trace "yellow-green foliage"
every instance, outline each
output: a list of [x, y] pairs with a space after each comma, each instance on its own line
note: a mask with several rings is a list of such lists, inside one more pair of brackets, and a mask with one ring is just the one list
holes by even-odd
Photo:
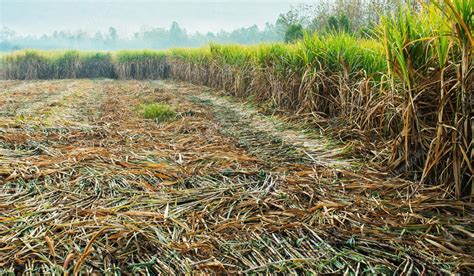
[[115, 52], [114, 55], [114, 61], [118, 63], [137, 62], [163, 61], [166, 57], [167, 52], [163, 51], [149, 50], [120, 50], [122, 51]]
[[[116, 74], [123, 78], [143, 78], [147, 76], [158, 78], [160, 74], [152, 74], [153, 66], [164, 66], [169, 58], [182, 60], [199, 64], [208, 64], [213, 63], [224, 66], [241, 66], [265, 69], [270, 66], [281, 73], [297, 71], [304, 71], [309, 67], [317, 65], [318, 69], [322, 69], [334, 71], [342, 70], [342, 66], [348, 66], [351, 71], [365, 70], [370, 73], [383, 71], [386, 66], [383, 49], [378, 41], [357, 39], [347, 34], [341, 33], [321, 37], [317, 35], [307, 36], [300, 42], [293, 44], [274, 43], [255, 46], [229, 45], [221, 45], [213, 44], [200, 48], [192, 49], [150, 50], [126, 50], [110, 53], [100, 53], [69, 51], [50, 51], [24, 50], [2, 55], [0, 58], [2, 63], [2, 70], [9, 73], [2, 78], [33, 79], [38, 78], [113, 77], [115, 75], [107, 71], [102, 77], [97, 72], [91, 74], [87, 72], [98, 66], [115, 67]], [[161, 68], [161, 75], [166, 76], [166, 68]], [[122, 77], [117, 67], [124, 68]], [[121, 65], [130, 66], [133, 64], [134, 68], [127, 68]], [[126, 69], [129, 69], [130, 76], [125, 74]], [[32, 73], [26, 75], [27, 71]], [[23, 69], [28, 67], [28, 71]]]
[[75, 78], [97, 78], [102, 77], [111, 78], [115, 77], [112, 58], [112, 54], [105, 52], [81, 52], [73, 50], [65, 51], [50, 51], [28, 50], [22, 50], [0, 56], [0, 78], [7, 79], [52, 79]]
[[166, 52], [162, 51], [148, 50], [125, 50], [114, 53], [115, 70], [118, 78], [125, 79], [159, 79], [167, 77], [168, 73], [168, 68], [166, 60]]
[[170, 119], [176, 117], [176, 112], [169, 106], [164, 104], [153, 103], [149, 104], [146, 104], [139, 107], [140, 111], [145, 119], [152, 119], [162, 122], [160, 121], [165, 121]]

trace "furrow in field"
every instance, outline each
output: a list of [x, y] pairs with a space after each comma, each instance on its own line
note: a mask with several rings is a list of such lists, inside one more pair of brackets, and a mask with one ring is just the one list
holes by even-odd
[[[471, 215], [450, 217], [449, 223], [436, 213], [473, 209], [464, 203], [451, 203], [448, 209], [435, 199], [410, 195], [411, 183], [375, 172], [352, 170], [351, 160], [341, 161], [342, 148], [327, 145], [325, 139], [314, 139], [297, 130], [291, 130], [243, 105], [236, 105], [215, 95], [206, 88], [172, 82], [89, 80], [74, 80], [54, 84], [62, 97], [52, 97], [44, 101], [66, 103], [49, 114], [49, 124], [37, 124], [31, 116], [15, 127], [4, 127], [0, 134], [0, 267], [7, 272], [22, 273], [35, 270], [39, 273], [61, 272], [143, 274], [242, 273], [354, 273], [361, 270], [373, 274], [397, 271], [401, 267], [417, 272], [427, 271], [440, 273], [469, 262], [470, 240], [452, 239], [452, 235], [468, 235]], [[140, 106], [150, 103], [167, 104], [175, 109], [177, 116], [164, 122], [144, 119], [140, 113]], [[28, 102], [32, 99], [23, 93], [17, 100]], [[433, 254], [439, 246], [447, 250], [439, 254]]]
[[345, 153], [344, 146], [335, 147], [334, 143], [322, 137], [315, 138], [311, 138], [302, 131], [288, 128], [288, 123], [259, 114], [258, 110], [246, 104], [228, 100], [228, 99], [214, 95], [201, 87], [187, 84], [168, 84], [161, 82], [164, 87], [174, 88], [178, 95], [187, 94], [187, 99], [193, 102], [207, 107], [211, 109], [217, 120], [227, 134], [236, 138], [243, 147], [246, 147], [257, 155], [272, 159], [278, 158], [281, 163], [281, 161], [309, 163], [333, 167], [347, 168], [351, 168], [351, 162]]

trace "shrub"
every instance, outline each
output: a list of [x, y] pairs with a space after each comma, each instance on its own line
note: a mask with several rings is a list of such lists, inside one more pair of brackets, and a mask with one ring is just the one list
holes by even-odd
[[162, 122], [162, 121], [166, 121], [173, 118], [177, 115], [175, 111], [169, 106], [164, 104], [152, 103], [150, 104], [146, 104], [141, 106], [142, 114], [144, 118], [149, 119], [154, 119], [154, 120]]
[[285, 34], [285, 38], [284, 38], [286, 43], [290, 43], [298, 40], [303, 38], [304, 33], [303, 28], [301, 24], [293, 24], [288, 27], [288, 29]]

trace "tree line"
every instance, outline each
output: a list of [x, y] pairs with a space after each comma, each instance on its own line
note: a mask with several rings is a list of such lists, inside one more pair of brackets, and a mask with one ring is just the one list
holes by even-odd
[[286, 13], [279, 16], [276, 25], [285, 30], [283, 38], [285, 42], [291, 42], [302, 38], [305, 33], [318, 33], [322, 34], [336, 32], [344, 32], [357, 37], [369, 37], [373, 36], [373, 31], [379, 22], [382, 16], [395, 12], [401, 7], [408, 4], [415, 10], [419, 10], [424, 2], [429, 2], [429, 0], [424, 0], [420, 1], [414, 0], [320, 0], [313, 4], [302, 4], [293, 7]]
[[3, 27], [0, 31], [0, 51], [8, 51], [26, 48], [47, 49], [55, 49], [70, 48], [82, 50], [107, 50], [147, 48], [156, 49], [164, 49], [174, 47], [198, 47], [212, 42], [223, 43], [254, 44], [268, 42], [274, 42], [281, 41], [284, 35], [284, 30], [279, 28], [273, 24], [268, 24], [262, 29], [255, 25], [248, 27], [243, 27], [230, 32], [226, 31], [202, 33], [189, 33], [176, 22], [173, 22], [169, 28], [161, 28], [161, 27], [145, 29], [128, 36], [120, 33], [120, 31], [113, 27], [108, 28], [107, 32], [96, 32], [94, 35], [83, 31], [56, 31], [51, 34], [46, 34], [39, 36], [34, 36], [30, 35], [26, 36], [19, 35], [13, 30], [7, 27]]
[[[175, 47], [198, 47], [213, 42], [223, 44], [235, 43], [240, 44], [253, 44], [269, 42], [292, 42], [301, 38], [307, 33], [347, 32], [356, 36], [371, 36], [373, 27], [378, 23], [380, 15], [394, 10], [404, 1], [396, 0], [321, 0], [314, 4], [302, 4], [291, 8], [288, 12], [279, 15], [275, 23], [267, 23], [262, 29], [255, 25], [248, 27], [244, 27], [231, 31], [227, 31], [200, 33], [189, 33], [176, 22], [172, 22], [169, 28], [158, 27], [145, 29], [128, 36], [120, 33], [116, 28], [111, 27], [105, 32], [97, 32], [93, 34], [82, 31], [56, 31], [50, 34], [45, 34], [38, 36], [27, 35], [29, 36], [20, 35], [8, 27], [3, 27], [0, 31], [0, 51], [8, 51], [26, 48], [47, 49], [109, 50], [146, 48], [155, 49], [165, 49]], [[415, 7], [420, 2], [413, 2]]]

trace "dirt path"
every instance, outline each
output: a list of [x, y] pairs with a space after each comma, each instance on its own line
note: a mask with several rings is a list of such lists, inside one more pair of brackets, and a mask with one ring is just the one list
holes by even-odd
[[231, 136], [238, 140], [241, 145], [246, 148], [257, 156], [262, 157], [267, 156], [269, 161], [280, 160], [283, 162], [292, 162], [309, 163], [331, 167], [349, 168], [353, 165], [343, 146], [336, 146], [333, 141], [328, 140], [321, 136], [310, 135], [300, 130], [291, 129], [289, 124], [277, 119], [273, 119], [260, 114], [258, 110], [246, 104], [230, 100], [216, 95], [212, 93], [206, 92], [206, 88], [187, 84], [163, 83], [158, 84], [162, 85], [168, 89], [174, 89], [178, 95], [186, 94], [186, 98], [192, 102], [210, 108], [215, 116], [217, 121], [227, 135]]
[[[353, 160], [344, 146], [260, 114], [256, 109], [219, 96], [210, 89], [177, 82], [88, 80], [66, 80], [47, 82], [3, 82], [0, 86], [0, 109], [9, 111], [0, 113], [0, 272], [33, 273], [75, 272], [112, 274], [117, 273], [154, 273], [171, 274], [201, 272], [251, 273], [260, 272], [296, 273], [306, 271], [333, 273], [437, 273], [472, 269], [473, 227], [472, 203], [437, 201], [437, 191], [413, 194], [412, 183], [371, 171], [360, 165], [361, 160]], [[142, 118], [136, 108], [142, 104], [155, 102], [167, 104], [176, 109], [178, 116], [172, 120], [160, 123]]]

